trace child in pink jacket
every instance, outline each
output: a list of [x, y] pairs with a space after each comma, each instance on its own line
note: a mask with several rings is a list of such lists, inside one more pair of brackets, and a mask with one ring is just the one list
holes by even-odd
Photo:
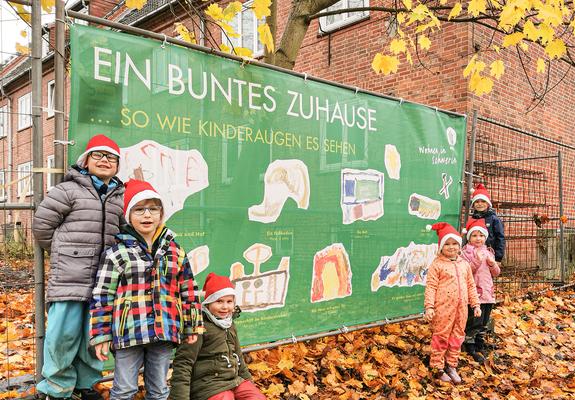
[[441, 222], [429, 227], [436, 231], [439, 237], [439, 247], [437, 256], [428, 269], [424, 300], [425, 312], [425, 319], [431, 322], [432, 335], [430, 365], [434, 375], [443, 382], [461, 383], [461, 379], [456, 370], [461, 347], [465, 337], [465, 328], [468, 312], [468, 303], [473, 308], [475, 317], [481, 316], [478, 296], [469, 263], [459, 256], [462, 239], [458, 232], [449, 223]]
[[495, 302], [494, 287], [493, 278], [500, 274], [500, 268], [494, 257], [493, 250], [489, 249], [485, 244], [488, 233], [487, 227], [484, 219], [476, 219], [470, 218], [467, 224], [466, 231], [468, 243], [463, 247], [462, 256], [470, 263], [479, 298], [481, 310], [481, 317], [475, 318], [470, 314], [468, 318], [465, 331], [466, 335], [465, 343], [465, 349], [473, 358], [477, 362], [484, 362], [486, 353], [485, 344], [485, 336], [491, 312]]

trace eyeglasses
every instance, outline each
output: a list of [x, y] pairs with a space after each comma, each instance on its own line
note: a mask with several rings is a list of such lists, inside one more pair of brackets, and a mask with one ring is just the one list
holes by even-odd
[[136, 207], [132, 209], [132, 212], [136, 215], [141, 216], [145, 214], [146, 210], [150, 212], [151, 215], [158, 215], [160, 214], [162, 210], [162, 206], [153, 206], [149, 207]]
[[94, 151], [90, 153], [90, 156], [95, 160], [100, 160], [104, 158], [105, 156], [109, 163], [115, 164], [119, 162], [119, 156], [109, 153], [105, 153], [98, 151]]

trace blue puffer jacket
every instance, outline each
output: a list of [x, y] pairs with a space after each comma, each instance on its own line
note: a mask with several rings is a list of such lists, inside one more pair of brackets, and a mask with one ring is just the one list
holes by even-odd
[[495, 209], [489, 208], [488, 210], [481, 212], [474, 210], [472, 216], [472, 217], [477, 219], [484, 218], [488, 231], [488, 237], [486, 241], [486, 246], [493, 249], [495, 253], [495, 259], [497, 262], [501, 262], [504, 256], [505, 250], [505, 244], [504, 227], [502, 222], [496, 214]]

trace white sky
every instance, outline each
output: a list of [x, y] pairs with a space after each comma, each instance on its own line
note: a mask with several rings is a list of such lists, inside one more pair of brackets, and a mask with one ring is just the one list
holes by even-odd
[[[16, 53], [15, 47], [17, 42], [23, 45], [29, 46], [28, 40], [31, 38], [31, 29], [27, 24], [17, 17], [16, 13], [5, 0], [0, 0], [0, 59], [4, 61], [14, 55], [6, 53]], [[54, 15], [42, 15], [42, 22], [45, 24], [54, 20]], [[26, 30], [29, 35], [25, 38], [19, 34], [23, 30]]]

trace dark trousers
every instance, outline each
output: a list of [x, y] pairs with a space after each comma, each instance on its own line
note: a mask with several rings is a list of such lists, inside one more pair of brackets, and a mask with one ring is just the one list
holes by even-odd
[[481, 316], [477, 318], [473, 316], [473, 310], [470, 306], [468, 312], [468, 317], [465, 330], [465, 339], [464, 344], [466, 349], [469, 353], [483, 350], [485, 347], [485, 338], [487, 331], [487, 327], [494, 304], [488, 303], [479, 305], [482, 313]]

